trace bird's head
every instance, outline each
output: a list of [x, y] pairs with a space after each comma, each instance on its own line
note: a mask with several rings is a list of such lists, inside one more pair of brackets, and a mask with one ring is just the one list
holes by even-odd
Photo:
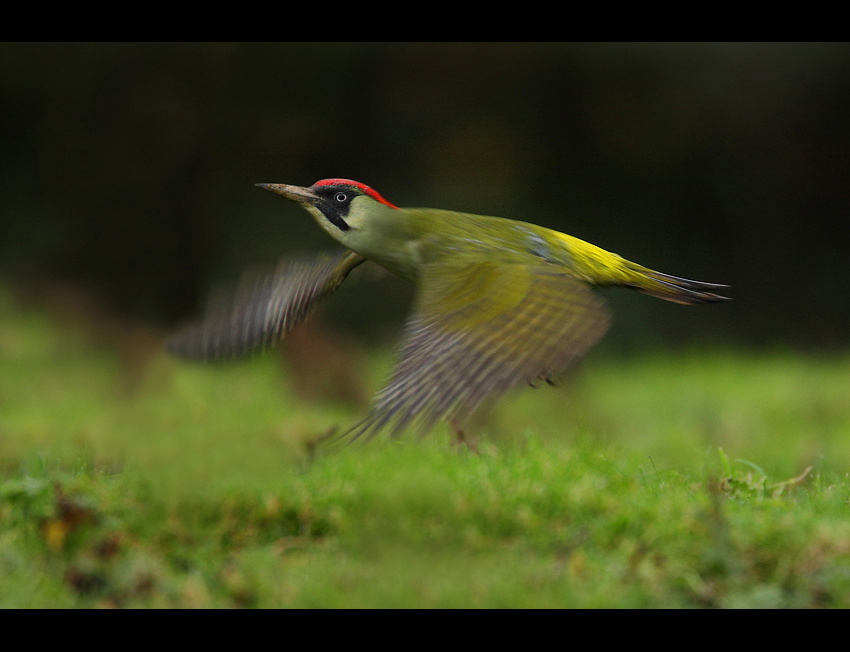
[[344, 244], [358, 231], [368, 228], [370, 220], [373, 216], [386, 210], [397, 208], [369, 186], [349, 179], [333, 178], [318, 181], [309, 187], [270, 183], [257, 185], [302, 205], [332, 237]]

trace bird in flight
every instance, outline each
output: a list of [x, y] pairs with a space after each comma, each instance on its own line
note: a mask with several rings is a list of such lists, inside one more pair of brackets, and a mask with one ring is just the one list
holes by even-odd
[[400, 354], [387, 384], [377, 395], [368, 414], [347, 433], [350, 437], [373, 436], [386, 428], [394, 436], [411, 429], [423, 434], [445, 418], [462, 440], [464, 425], [475, 411], [520, 384], [553, 383], [606, 333], [611, 313], [594, 287], [624, 287], [680, 304], [714, 303], [729, 300], [717, 293], [728, 286], [684, 279], [654, 271], [572, 236], [526, 222], [436, 209], [396, 207], [364, 183], [337, 178], [321, 180], [309, 187], [270, 183], [257, 185], [301, 205], [342, 248], [337, 251], [283, 259], [274, 272], [244, 279], [230, 297], [213, 306], [205, 319], [172, 337], [168, 350], [181, 357], [208, 360], [239, 357], [273, 345], [307, 318], [321, 300], [333, 292], [356, 266], [370, 260], [416, 285], [414, 304], [405, 327]]

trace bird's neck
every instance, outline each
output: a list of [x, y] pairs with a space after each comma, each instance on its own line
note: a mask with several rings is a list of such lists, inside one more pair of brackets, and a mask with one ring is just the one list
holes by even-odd
[[341, 232], [325, 228], [336, 240], [353, 251], [381, 265], [393, 273], [409, 280], [415, 280], [416, 274], [420, 261], [417, 252], [420, 235], [416, 227], [417, 221], [412, 219], [408, 210], [373, 204], [368, 207], [368, 214], [354, 210], [347, 220], [350, 226], [349, 231]]

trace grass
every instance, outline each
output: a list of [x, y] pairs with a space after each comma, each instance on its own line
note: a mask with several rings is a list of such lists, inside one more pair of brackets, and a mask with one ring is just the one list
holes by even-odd
[[[362, 409], [299, 399], [292, 380], [275, 355], [226, 367], [193, 367], [156, 355], [129, 387], [119, 357], [86, 344], [84, 334], [52, 322], [42, 314], [13, 307], [7, 299], [0, 312], [0, 607], [850, 607], [850, 406], [850, 358], [722, 352], [655, 355], [624, 360], [593, 355], [566, 388], [522, 392], [478, 425], [480, 455], [453, 447], [445, 429], [422, 441], [407, 439], [312, 453], [308, 443], [333, 425], [350, 423]], [[366, 382], [376, 388], [392, 359], [378, 353], [368, 360]]]

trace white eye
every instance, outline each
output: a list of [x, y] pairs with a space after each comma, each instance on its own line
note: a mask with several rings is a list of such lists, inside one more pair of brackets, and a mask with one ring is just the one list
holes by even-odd
[[344, 193], [337, 193], [335, 197], [336, 201], [341, 202], [345, 202], [347, 199], [347, 195]]

